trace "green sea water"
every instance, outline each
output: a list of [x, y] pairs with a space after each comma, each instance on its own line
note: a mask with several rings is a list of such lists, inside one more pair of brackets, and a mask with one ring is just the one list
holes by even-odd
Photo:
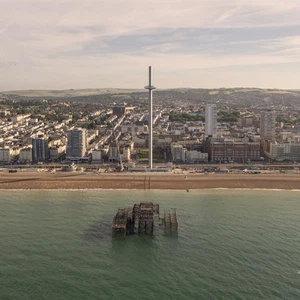
[[[300, 192], [265, 191], [209, 190], [184, 192], [180, 191], [105, 191], [101, 190], [87, 191], [0, 191], [0, 300], [85, 299], [131, 299], [135, 300], [152, 299], [172, 300], [209, 299], [300, 299], [300, 213]], [[159, 235], [153, 237], [133, 235], [124, 240], [112, 240], [110, 225], [117, 208], [130, 206], [140, 201], [151, 201], [160, 204], [161, 212], [165, 209], [176, 207], [178, 212], [179, 226], [178, 238]]]

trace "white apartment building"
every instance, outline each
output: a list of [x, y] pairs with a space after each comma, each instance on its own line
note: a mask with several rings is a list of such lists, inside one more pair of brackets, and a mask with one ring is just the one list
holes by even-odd
[[285, 160], [296, 161], [300, 161], [300, 143], [298, 142], [285, 142], [283, 143], [274, 142], [270, 143], [270, 157], [275, 160], [280, 161]]
[[86, 130], [81, 128], [76, 128], [68, 131], [67, 132], [67, 141], [66, 158], [70, 160], [79, 160], [85, 156], [86, 150], [86, 143], [87, 145], [86, 136]]
[[193, 150], [187, 150], [183, 145], [177, 144], [172, 144], [171, 147], [172, 161], [175, 162], [191, 163], [208, 162], [208, 153], [203, 153], [199, 151]]
[[275, 137], [275, 113], [276, 112], [272, 111], [261, 112], [260, 127], [260, 133], [261, 139], [268, 140], [273, 140]]
[[205, 136], [211, 136], [217, 133], [217, 108], [215, 104], [207, 104], [205, 110]]
[[189, 151], [186, 151], [186, 162], [189, 163], [195, 163], [204, 162], [208, 162], [208, 153], [203, 153], [199, 151], [193, 150]]
[[183, 147], [183, 145], [177, 144], [172, 144], [171, 147], [172, 161], [175, 162], [185, 162], [186, 158], [186, 148]]
[[92, 162], [100, 162], [102, 159], [102, 151], [99, 149], [94, 149], [92, 152]]

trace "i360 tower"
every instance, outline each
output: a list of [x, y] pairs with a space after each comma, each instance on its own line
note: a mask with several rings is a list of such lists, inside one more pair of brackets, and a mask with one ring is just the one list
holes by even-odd
[[153, 105], [152, 90], [156, 88], [156, 87], [152, 85], [152, 81], [151, 66], [149, 66], [149, 85], [144, 88], [149, 90], [149, 117], [148, 121], [149, 139], [148, 143], [149, 153], [149, 160], [148, 158], [149, 164], [148, 166], [150, 170], [151, 169], [153, 168]]

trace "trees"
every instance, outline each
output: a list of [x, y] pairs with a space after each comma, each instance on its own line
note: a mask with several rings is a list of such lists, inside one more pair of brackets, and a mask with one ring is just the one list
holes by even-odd
[[237, 122], [240, 115], [239, 111], [228, 111], [220, 110], [218, 113], [218, 121], [221, 122]]
[[199, 115], [191, 115], [187, 113], [170, 113], [169, 118], [169, 120], [174, 122], [176, 121], [184, 123], [184, 122], [189, 121], [203, 121], [206, 119], [203, 116]]
[[86, 123], [82, 125], [81, 126], [81, 127], [89, 130], [93, 130], [96, 129], [96, 125], [95, 122], [90, 122]]

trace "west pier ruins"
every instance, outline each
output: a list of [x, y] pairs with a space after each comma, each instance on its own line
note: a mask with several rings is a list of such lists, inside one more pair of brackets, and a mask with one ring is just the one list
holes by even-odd
[[164, 212], [163, 218], [160, 217], [159, 205], [151, 202], [144, 202], [136, 204], [131, 208], [119, 208], [113, 220], [112, 227], [112, 233], [114, 237], [121, 237], [125, 238], [127, 235], [136, 234], [145, 234], [152, 235], [156, 233], [164, 233], [168, 235], [177, 235], [178, 230], [178, 226], [177, 215], [176, 209], [173, 208]]

